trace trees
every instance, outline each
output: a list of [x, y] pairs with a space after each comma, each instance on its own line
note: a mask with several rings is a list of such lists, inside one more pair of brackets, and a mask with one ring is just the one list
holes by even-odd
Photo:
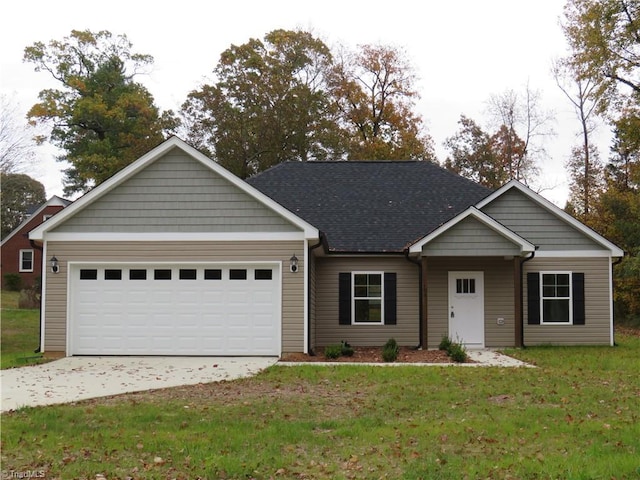
[[164, 140], [163, 129], [175, 126], [169, 111], [161, 118], [151, 95], [144, 86], [134, 81], [134, 77], [153, 60], [151, 56], [131, 52], [132, 45], [124, 35], [114, 37], [107, 31], [94, 32], [74, 30], [61, 41], [52, 40], [46, 45], [39, 41], [24, 50], [24, 60], [33, 63], [36, 71], [45, 71], [61, 84], [61, 89], [48, 89], [40, 91], [39, 102], [32, 107], [27, 116], [34, 122], [51, 125], [50, 141], [65, 151], [61, 159], [71, 163], [71, 167], [65, 171], [65, 193], [82, 192], [103, 181]]
[[564, 32], [571, 49], [571, 54], [566, 61], [579, 81], [596, 85], [595, 94], [598, 98], [597, 111], [613, 126], [614, 138], [609, 161], [604, 170], [605, 187], [600, 195], [593, 201], [592, 214], [587, 223], [623, 248], [627, 256], [614, 269], [616, 286], [614, 297], [618, 313], [626, 317], [640, 317], [640, 114], [640, 4], [635, 0], [568, 0], [565, 9]]
[[413, 89], [413, 74], [401, 52], [392, 48], [364, 46], [356, 53], [348, 53], [344, 48], [337, 58], [322, 41], [303, 31], [276, 30], [267, 34], [263, 40], [253, 39], [239, 47], [233, 45], [222, 54], [214, 72], [217, 81], [191, 92], [181, 110], [188, 129], [188, 140], [238, 176], [245, 178], [282, 161], [365, 159], [433, 159], [431, 140], [422, 130], [422, 120], [411, 111], [417, 94]]
[[0, 171], [5, 174], [10, 173], [20, 173], [33, 162], [36, 144], [29, 132], [28, 126], [21, 125], [17, 115], [17, 105], [11, 102], [5, 95], [0, 95]]
[[602, 183], [602, 167], [597, 148], [590, 142], [590, 137], [595, 128], [595, 124], [593, 120], [601, 99], [598, 89], [598, 84], [593, 78], [581, 79], [575, 68], [567, 58], [555, 63], [551, 69], [557, 85], [571, 103], [579, 121], [581, 132], [581, 146], [573, 149], [567, 165], [570, 177], [570, 193], [569, 202], [574, 213], [584, 221], [589, 217], [592, 201], [597, 195], [599, 187]]
[[39, 182], [24, 174], [0, 173], [0, 181], [2, 188], [0, 191], [1, 238], [3, 238], [18, 226], [26, 217], [27, 210], [31, 207], [40, 205], [46, 201], [44, 186]]
[[508, 181], [514, 179], [528, 185], [534, 180], [538, 172], [537, 162], [544, 154], [544, 147], [538, 140], [553, 133], [549, 125], [553, 117], [551, 113], [541, 110], [539, 93], [533, 91], [527, 86], [523, 101], [521, 95], [512, 90], [508, 90], [500, 94], [494, 94], [487, 100], [489, 122], [495, 129], [494, 133], [485, 132], [476, 122], [462, 115], [458, 123], [462, 126], [457, 133], [445, 140], [445, 145], [451, 153], [445, 161], [445, 167], [468, 178], [472, 179], [490, 188], [498, 188]]
[[324, 43], [307, 32], [276, 30], [265, 35], [264, 40], [252, 39], [240, 46], [233, 45], [223, 53], [214, 71], [217, 82], [212, 85], [205, 85], [189, 94], [181, 112], [189, 128], [188, 140], [238, 176], [244, 178], [283, 161], [301, 161], [340, 158], [343, 152], [343, 137], [335, 121], [335, 111], [326, 87], [325, 74], [331, 59], [331, 53]]
[[332, 68], [329, 77], [329, 82], [333, 96], [340, 112], [340, 117], [345, 129], [348, 133], [348, 158], [354, 160], [383, 160], [406, 159], [435, 160], [432, 139], [426, 134], [422, 125], [422, 118], [413, 111], [418, 94], [414, 87], [415, 75], [403, 51], [397, 48], [378, 45], [364, 45], [354, 52], [342, 51]]
[[479, 183], [490, 188], [498, 188], [509, 180], [508, 171], [502, 167], [497, 153], [494, 149], [493, 138], [471, 119], [462, 115], [458, 123], [460, 127], [458, 132], [444, 141], [450, 153], [444, 164], [447, 169]]
[[502, 151], [502, 164], [509, 172], [509, 179], [515, 179], [529, 185], [537, 176], [539, 172], [538, 162], [547, 154], [544, 147], [544, 139], [554, 134], [551, 125], [553, 118], [553, 113], [542, 109], [540, 92], [532, 90], [527, 83], [524, 92], [520, 93], [510, 89], [498, 94], [491, 95], [487, 102], [490, 125], [497, 126], [498, 131], [503, 130], [501, 135], [503, 144]]
[[640, 4], [635, 0], [568, 0], [564, 9], [564, 17], [563, 30], [571, 50], [569, 62], [580, 80], [591, 80], [598, 85], [598, 95], [603, 98], [598, 107], [602, 113], [610, 109], [619, 110], [631, 99], [640, 95]]

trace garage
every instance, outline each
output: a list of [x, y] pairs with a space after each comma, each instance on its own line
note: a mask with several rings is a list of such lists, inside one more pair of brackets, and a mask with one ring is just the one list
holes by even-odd
[[281, 264], [274, 262], [259, 263], [197, 264], [69, 264], [70, 297], [69, 301], [68, 350], [71, 355], [163, 355], [186, 356], [278, 356], [281, 352]]

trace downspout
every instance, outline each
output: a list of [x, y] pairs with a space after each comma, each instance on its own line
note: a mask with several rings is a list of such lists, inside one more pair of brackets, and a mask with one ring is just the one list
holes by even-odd
[[[310, 356], [315, 356], [315, 353], [311, 345], [311, 337], [312, 330], [310, 317], [307, 326], [307, 351]], [[308, 247], [308, 256], [310, 262], [311, 258], [312, 251], [324, 244], [323, 240], [324, 236], [322, 232], [319, 232], [319, 240], [317, 244]], [[311, 279], [309, 276], [307, 284], [307, 298], [310, 300], [312, 298], [311, 293]], [[310, 272], [305, 272], [306, 276], [310, 274]], [[315, 294], [313, 298], [315, 299]]]
[[418, 267], [419, 287], [418, 285], [419, 291], [419, 339], [418, 344], [414, 349], [418, 350], [423, 348], [422, 342], [423, 334], [423, 320], [422, 322], [423, 314], [423, 282], [422, 261], [414, 259], [409, 256], [409, 250], [407, 247], [404, 251], [404, 254], [407, 261], [414, 264]]
[[[521, 323], [520, 334], [520, 341], [522, 348], [526, 348], [524, 341], [524, 307], [523, 300], [524, 278], [524, 273], [523, 264], [531, 260], [535, 257], [535, 249], [529, 257], [520, 260], [520, 274], [521, 280], [519, 296], [520, 294], [520, 319]], [[539, 247], [535, 246], [536, 250]]]
[[39, 343], [37, 349], [34, 350], [34, 353], [40, 353], [43, 340], [42, 335], [42, 317], [43, 313], [42, 308], [42, 292], [44, 285], [43, 276], [46, 275], [46, 260], [44, 256], [44, 251], [43, 247], [36, 244], [34, 240], [30, 240], [30, 245], [35, 249], [40, 251], [41, 255], [41, 261], [42, 267], [41, 280], [40, 289], [41, 287], [39, 302], [40, 319], [39, 324]]

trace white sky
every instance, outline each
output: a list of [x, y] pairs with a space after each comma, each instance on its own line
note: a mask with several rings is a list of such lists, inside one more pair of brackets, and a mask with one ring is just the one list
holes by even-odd
[[[361, 44], [382, 44], [404, 48], [419, 77], [417, 88], [421, 96], [417, 109], [424, 119], [435, 142], [439, 160], [444, 160], [446, 153], [442, 142], [457, 131], [459, 116], [464, 114], [483, 126], [486, 122], [485, 103], [490, 96], [510, 89], [523, 93], [528, 81], [531, 89], [540, 91], [545, 109], [554, 111], [556, 136], [544, 143], [551, 158], [541, 166], [542, 174], [537, 183], [546, 188], [541, 194], [562, 207], [568, 194], [563, 166], [580, 129], [569, 103], [557, 87], [549, 72], [552, 59], [565, 54], [565, 41], [559, 25], [564, 0], [475, 0], [407, 2], [332, 0], [310, 2], [302, 0], [239, 0], [224, 2], [185, 0], [167, 3], [135, 0], [92, 3], [72, 0], [49, 0], [21, 1], [9, 0], [3, 4], [3, 24], [0, 30], [0, 92], [15, 100], [25, 113], [35, 102], [40, 89], [59, 87], [46, 73], [34, 71], [32, 64], [22, 62], [24, 48], [38, 41], [61, 40], [73, 30], [107, 30], [116, 35], [125, 33], [132, 43], [134, 52], [153, 55], [154, 69], [148, 77], [137, 77], [149, 90], [162, 110], [179, 108], [189, 91], [196, 89], [210, 75], [222, 52], [232, 44], [239, 45], [279, 28], [309, 30], [331, 47], [338, 43], [351, 47]], [[48, 195], [62, 195], [61, 164], [53, 159], [53, 149], [42, 148], [38, 156], [38, 162], [29, 173], [44, 184]], [[602, 157], [606, 158], [608, 143], [607, 128], [599, 129]]]

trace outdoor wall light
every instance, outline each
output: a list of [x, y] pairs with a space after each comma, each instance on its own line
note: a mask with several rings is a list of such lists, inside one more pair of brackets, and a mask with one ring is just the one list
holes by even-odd
[[58, 260], [55, 256], [55, 255], [51, 257], [50, 261], [49, 261], [52, 273], [56, 274], [59, 273], [59, 267]]
[[298, 259], [295, 254], [290, 258], [290, 270], [292, 273], [296, 273], [298, 270]]

